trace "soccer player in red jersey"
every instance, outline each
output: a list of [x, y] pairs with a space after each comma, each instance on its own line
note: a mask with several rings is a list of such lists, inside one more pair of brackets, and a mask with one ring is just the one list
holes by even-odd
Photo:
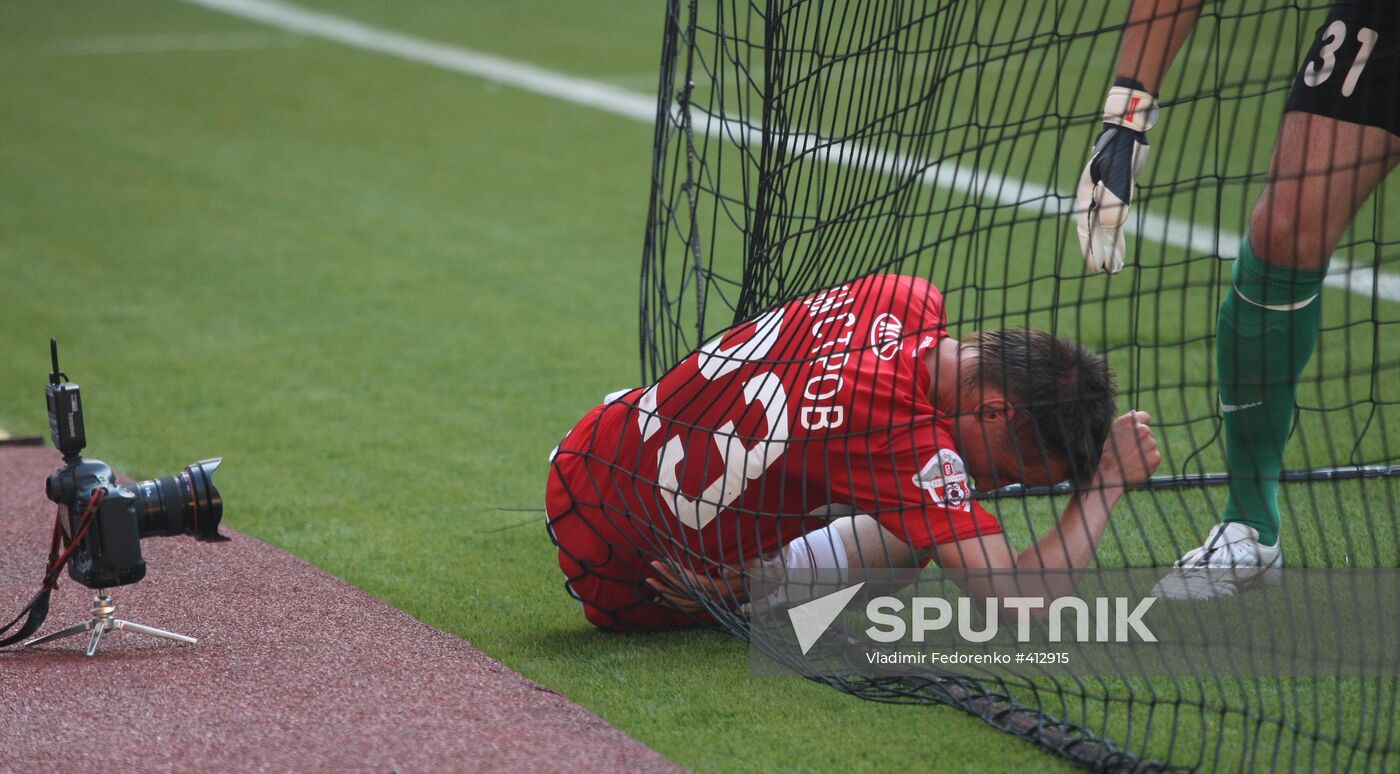
[[[945, 569], [1078, 568], [1090, 563], [1111, 510], [1128, 486], [1149, 477], [1160, 460], [1145, 412], [1131, 412], [1115, 421], [1113, 379], [1104, 359], [1077, 344], [1032, 330], [979, 333], [960, 343], [947, 336], [942, 294], [925, 279], [877, 274], [798, 300], [730, 329], [683, 360], [653, 385], [613, 394], [576, 424], [553, 454], [546, 493], [549, 527], [570, 592], [583, 603], [587, 620], [602, 628], [621, 631], [684, 627], [704, 620], [703, 606], [680, 589], [696, 581], [733, 603], [740, 573], [772, 555], [789, 568], [916, 567], [932, 559]], [[1055, 527], [1023, 553], [1013, 550], [996, 518], [972, 499], [973, 486], [990, 489], [1014, 483], [1047, 485], [1068, 479], [1080, 487]]]

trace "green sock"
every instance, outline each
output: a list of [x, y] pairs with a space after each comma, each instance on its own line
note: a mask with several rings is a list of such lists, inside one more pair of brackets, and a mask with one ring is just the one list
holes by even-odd
[[[1259, 531], [1261, 543], [1277, 544], [1280, 524], [1277, 496], [1284, 449], [1292, 427], [1299, 378], [1312, 353], [1319, 333], [1322, 282], [1326, 269], [1295, 269], [1266, 263], [1255, 255], [1247, 235], [1233, 270], [1233, 282], [1219, 310], [1217, 330], [1217, 358], [1230, 484], [1224, 521], [1245, 523]], [[1303, 306], [1290, 310], [1280, 308], [1311, 300]]]

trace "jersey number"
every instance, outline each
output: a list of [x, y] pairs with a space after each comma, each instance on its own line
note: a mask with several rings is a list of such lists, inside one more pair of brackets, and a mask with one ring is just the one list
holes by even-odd
[[[723, 461], [722, 472], [693, 500], [680, 491], [680, 480], [685, 462], [686, 440], [681, 434], [673, 435], [658, 453], [658, 486], [664, 503], [678, 521], [694, 530], [702, 529], [742, 494], [748, 483], [758, 478], [782, 456], [789, 433], [786, 391], [780, 378], [771, 372], [761, 372], [747, 379], [743, 386], [744, 406], [759, 404], [764, 411], [768, 432], [751, 448], [745, 448], [732, 421], [716, 429], [711, 438]], [[697, 354], [700, 378], [711, 382], [749, 362], [763, 358], [777, 342], [783, 311], [779, 309], [755, 321], [756, 331], [748, 341], [727, 349], [721, 347], [722, 337], [704, 346]], [[657, 386], [653, 386], [641, 398], [639, 420], [644, 441], [661, 427], [655, 415]]]
[[[1326, 82], [1332, 76], [1336, 63], [1336, 53], [1345, 40], [1347, 33], [1346, 24], [1340, 20], [1335, 20], [1323, 31], [1323, 45], [1318, 53], [1321, 58], [1321, 66], [1309, 60], [1304, 69], [1303, 80], [1308, 87], [1316, 87]], [[1357, 31], [1357, 39], [1360, 44], [1360, 48], [1341, 86], [1341, 96], [1346, 97], [1351, 96], [1377, 42], [1379, 33], [1371, 29], [1363, 27]]]

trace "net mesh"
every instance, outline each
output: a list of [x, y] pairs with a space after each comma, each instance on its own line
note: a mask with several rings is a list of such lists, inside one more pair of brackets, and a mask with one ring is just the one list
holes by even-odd
[[[1107, 528], [1095, 561], [1105, 567], [1168, 567], [1222, 518], [1224, 492], [1200, 485], [1222, 481], [1225, 463], [1215, 367], [1216, 316], [1256, 198], [1265, 180], [1287, 93], [1328, 5], [1262, 0], [1208, 5], [1162, 86], [1162, 114], [1128, 224], [1128, 269], [1112, 277], [1088, 274], [1080, 257], [1072, 212], [1076, 183], [1098, 131], [1128, 4], [1059, 0], [769, 0], [670, 0], [667, 10], [641, 298], [643, 372], [653, 382], [714, 336], [792, 300], [884, 271], [927, 279], [943, 291], [949, 333], [1030, 326], [1068, 337], [1104, 354], [1118, 376], [1118, 405], [1150, 412], [1163, 458], [1158, 481], [1127, 498]], [[839, 689], [880, 701], [953, 704], [1083, 765], [1101, 768], [1394, 768], [1398, 682], [1383, 678], [1201, 679], [1092, 678], [976, 679], [931, 673], [925, 679], [831, 680]], [[1298, 390], [1296, 421], [1285, 459], [1284, 485], [1282, 535], [1291, 567], [1398, 567], [1393, 430], [1400, 394], [1395, 327], [1400, 321], [1400, 266], [1395, 208], [1382, 187], [1361, 206], [1335, 252], [1323, 297], [1320, 340]], [[818, 491], [768, 510], [772, 492], [737, 501], [724, 487], [702, 489], [715, 471], [683, 469], [666, 481], [649, 456], [601, 433], [578, 439], [554, 463], [571, 482], [550, 512], [575, 595], [596, 601], [610, 584], [635, 585], [637, 575], [612, 566], [617, 554], [715, 574], [734, 571], [812, 527], [809, 510], [826, 498]], [[613, 403], [645, 435], [654, 419], [749, 449], [771, 426], [717, 428], [699, 392], [670, 410], [639, 390]], [[1025, 545], [1054, 524], [1067, 496], [1053, 489], [1037, 497], [986, 496], [1014, 545]], [[751, 530], [728, 554], [650, 511], [674, 513], [677, 493], [693, 498], [694, 508], [744, 515]], [[590, 539], [606, 533], [610, 553], [601, 559], [570, 550], [563, 510], [591, 509]], [[703, 620], [744, 636], [747, 622], [721, 593], [692, 587]], [[638, 627], [684, 625], [690, 618], [651, 611]], [[812, 368], [811, 358], [773, 356], [788, 369]], [[616, 624], [627, 611], [613, 608], [594, 623]], [[739, 343], [763, 337], [750, 322]], [[650, 610], [650, 595], [621, 606]]]

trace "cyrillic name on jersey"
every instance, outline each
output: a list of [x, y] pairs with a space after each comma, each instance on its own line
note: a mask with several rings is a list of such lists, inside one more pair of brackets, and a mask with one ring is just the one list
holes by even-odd
[[839, 308], [855, 302], [848, 284], [813, 296], [803, 302], [808, 308], [809, 318], [822, 317], [812, 324], [811, 336], [816, 342], [809, 354], [820, 354], [814, 361], [819, 371], [807, 380], [798, 409], [799, 424], [806, 430], [830, 430], [840, 428], [846, 419], [841, 392], [846, 383], [840, 371], [850, 359], [849, 351], [829, 352], [833, 348], [850, 345], [857, 316], [849, 312], [836, 312]]

